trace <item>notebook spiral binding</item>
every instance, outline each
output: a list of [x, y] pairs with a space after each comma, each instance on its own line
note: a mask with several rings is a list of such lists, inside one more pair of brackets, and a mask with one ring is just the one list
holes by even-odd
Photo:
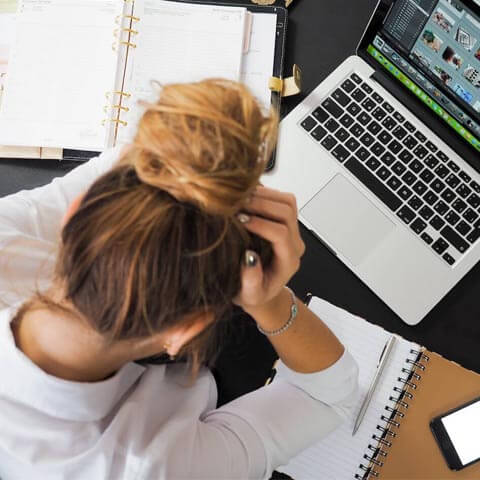
[[366, 480], [379, 477], [381, 468], [384, 464], [385, 459], [388, 455], [388, 449], [391, 447], [403, 417], [408, 414], [409, 400], [414, 399], [414, 394], [410, 390], [415, 391], [423, 373], [426, 367], [425, 363], [429, 361], [429, 357], [422, 351], [412, 350], [409, 351], [413, 358], [406, 358], [406, 366], [400, 371], [405, 375], [397, 379], [404, 387], [395, 386], [392, 390], [396, 393], [390, 396], [389, 400], [393, 404], [385, 406], [386, 414], [381, 415], [379, 424], [377, 426], [378, 433], [372, 434], [373, 444], [368, 444], [367, 451], [362, 457], [367, 461], [359, 465], [359, 471], [355, 474], [354, 478], [358, 480]]

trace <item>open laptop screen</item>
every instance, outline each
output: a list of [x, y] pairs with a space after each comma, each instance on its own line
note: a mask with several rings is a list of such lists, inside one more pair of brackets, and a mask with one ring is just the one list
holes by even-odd
[[[480, 19], [475, 5], [472, 1], [450, 0], [395, 0], [389, 11], [367, 46], [367, 52], [460, 135], [476, 150], [480, 151]], [[473, 0], [478, 4], [479, 0]]]

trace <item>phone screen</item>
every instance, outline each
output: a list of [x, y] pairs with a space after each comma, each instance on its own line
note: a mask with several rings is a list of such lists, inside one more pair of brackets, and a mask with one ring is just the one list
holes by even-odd
[[441, 418], [441, 421], [460, 460], [463, 465], [469, 464], [480, 457], [480, 448], [479, 433], [477, 428], [480, 424], [480, 400], [475, 401], [477, 402], [472, 403]]

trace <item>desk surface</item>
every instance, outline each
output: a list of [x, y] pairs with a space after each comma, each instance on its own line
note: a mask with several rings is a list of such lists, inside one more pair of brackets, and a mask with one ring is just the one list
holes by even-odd
[[[480, 345], [480, 302], [476, 299], [480, 291], [480, 265], [476, 266], [430, 313], [421, 323], [413, 328], [405, 324], [349, 270], [307, 231], [301, 229], [307, 248], [300, 270], [290, 283], [300, 297], [309, 291], [323, 298], [424, 346], [466, 367], [480, 372], [480, 357], [477, 353]], [[295, 0], [289, 10], [287, 53], [285, 63], [286, 73], [294, 62], [302, 67], [304, 79], [304, 92], [302, 97], [293, 97], [284, 102], [284, 113], [288, 112], [345, 58], [353, 53], [363, 30], [375, 5], [376, 0], [339, 0], [331, 1], [309, 0]], [[76, 164], [71, 162], [28, 160], [1, 160], [0, 165], [0, 196], [47, 183], [54, 176], [63, 175]]]

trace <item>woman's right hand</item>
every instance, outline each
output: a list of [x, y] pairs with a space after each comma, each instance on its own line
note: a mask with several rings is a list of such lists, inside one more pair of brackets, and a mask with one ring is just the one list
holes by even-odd
[[242, 269], [241, 290], [233, 301], [253, 316], [255, 310], [266, 306], [281, 294], [286, 284], [299, 268], [300, 264], [300, 259], [306, 248], [300, 235], [297, 217], [297, 207], [294, 195], [265, 187], [259, 186], [255, 191], [245, 209], [239, 216], [246, 229], [270, 242], [272, 246], [274, 256], [271, 265], [267, 270], [263, 270], [259, 257], [255, 252], [248, 250], [245, 254], [245, 261]]

